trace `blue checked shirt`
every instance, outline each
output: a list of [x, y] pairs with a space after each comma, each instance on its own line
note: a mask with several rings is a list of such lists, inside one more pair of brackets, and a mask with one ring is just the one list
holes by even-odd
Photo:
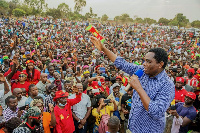
[[[150, 98], [149, 109], [149, 111], [145, 110], [145, 109], [139, 96], [135, 89], [133, 93], [131, 109], [129, 117], [129, 126], [128, 126], [132, 133], [163, 133], [165, 126], [165, 113], [174, 97], [175, 97], [175, 87], [173, 83], [167, 75], [164, 69], [163, 71], [156, 76], [154, 77], [150, 77], [146, 74], [144, 73], [139, 79], [142, 86], [145, 91]], [[144, 69], [144, 67], [140, 65], [138, 66], [131, 63], [126, 62], [123, 58], [119, 57], [118, 56], [114, 63], [116, 67], [122, 70], [130, 75], [132, 75], [139, 69]]]

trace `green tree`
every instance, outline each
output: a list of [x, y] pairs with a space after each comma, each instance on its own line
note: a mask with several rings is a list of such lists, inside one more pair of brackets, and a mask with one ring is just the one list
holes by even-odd
[[2, 0], [0, 0], [0, 14], [6, 14], [9, 9], [9, 5], [6, 1]]
[[171, 20], [169, 23], [170, 26], [178, 26], [178, 21], [176, 20]]
[[14, 16], [19, 17], [20, 17], [26, 14], [26, 12], [22, 9], [17, 8], [12, 11], [12, 12]]
[[33, 12], [33, 8], [30, 7], [24, 4], [23, 4], [19, 6], [19, 8], [25, 11], [27, 16], [31, 15]]
[[60, 10], [61, 14], [62, 14], [62, 18], [64, 18], [68, 17], [68, 14], [70, 10], [68, 5], [64, 3], [62, 3], [58, 5], [57, 9]]
[[162, 25], [168, 25], [170, 21], [171, 20], [166, 19], [168, 18], [163, 18], [163, 17], [159, 19], [158, 22], [159, 24], [162, 23]]
[[150, 25], [154, 23], [157, 23], [157, 21], [153, 19], [149, 18], [144, 18], [144, 22], [150, 24]]
[[138, 17], [138, 19], [137, 17], [134, 21], [134, 23], [144, 23], [144, 20], [143, 19]]
[[109, 17], [105, 14], [103, 15], [102, 16], [101, 21], [107, 21]]
[[73, 0], [75, 1], [75, 5], [74, 8], [75, 12], [79, 12], [78, 13], [83, 10], [81, 9], [86, 6], [86, 1], [84, 0]]
[[48, 9], [46, 13], [46, 15], [51, 16], [55, 19], [57, 18], [61, 18], [62, 16], [62, 14], [60, 10], [59, 9], [51, 8], [53, 9]]
[[191, 25], [191, 26], [196, 28], [200, 28], [200, 20], [196, 20], [192, 22]]

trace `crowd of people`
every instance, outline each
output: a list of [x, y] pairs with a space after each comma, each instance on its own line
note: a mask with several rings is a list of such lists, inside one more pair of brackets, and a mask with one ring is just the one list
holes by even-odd
[[[24, 18], [20, 20], [13, 18], [6, 18], [2, 17], [0, 20], [0, 109], [0, 132], [5, 133], [94, 133], [127, 133], [137, 131], [130, 124], [138, 121], [138, 128], [143, 128], [148, 132], [152, 132], [150, 120], [141, 116], [149, 116], [154, 118], [158, 127], [165, 127], [164, 133], [186, 133], [189, 131], [200, 132], [200, 55], [199, 38], [188, 32], [184, 29], [176, 29], [172, 27], [161, 26], [155, 27], [145, 24], [126, 24], [122, 25], [110, 23], [103, 24], [99, 22], [95, 21], [91, 23], [105, 39], [104, 46], [116, 56], [112, 56], [109, 52], [94, 44], [96, 39], [89, 37], [93, 35], [85, 29], [90, 23], [86, 21], [69, 21], [61, 19], [55, 20], [47, 18]], [[151, 100], [155, 100], [162, 92], [166, 95], [175, 93], [175, 97], [171, 97], [168, 99], [161, 97], [163, 103], [149, 101], [148, 108], [137, 89], [136, 77], [132, 76], [133, 72], [129, 72], [129, 70], [134, 71], [130, 64], [139, 68], [144, 64], [144, 71], [150, 77], [147, 81], [155, 85], [148, 84], [144, 85], [148, 78], [143, 76], [144, 80], [140, 80], [142, 86]], [[162, 79], [154, 74], [160, 69], [159, 75], [164, 75], [162, 71], [166, 71], [170, 81], [166, 77], [162, 83], [156, 81]], [[159, 56], [163, 56], [166, 51], [168, 62], [159, 61]], [[133, 110], [143, 110], [138, 118], [134, 116]], [[158, 90], [159, 86], [163, 86], [163, 90], [169, 86], [174, 88], [169, 91]], [[153, 58], [152, 52], [156, 54], [156, 61], [160, 64], [151, 63]], [[162, 115], [163, 110], [165, 114], [165, 126], [162, 124], [163, 120], [159, 119]], [[143, 127], [139, 126], [141, 121], [146, 121], [147, 125]], [[155, 104], [164, 108], [156, 112]], [[168, 107], [168, 101], [172, 102], [170, 107]], [[172, 82], [175, 86], [167, 83]], [[166, 112], [164, 107], [168, 108]], [[162, 48], [163, 52], [158, 48]]]

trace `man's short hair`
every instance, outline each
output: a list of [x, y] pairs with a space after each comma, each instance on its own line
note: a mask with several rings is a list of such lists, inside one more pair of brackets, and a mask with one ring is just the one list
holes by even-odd
[[5, 100], [5, 104], [8, 105], [10, 99], [14, 99], [18, 97], [15, 97], [17, 96], [12, 95], [8, 96]]
[[29, 92], [31, 88], [37, 85], [33, 84], [30, 84], [32, 85], [29, 85]]
[[117, 133], [119, 129], [120, 123], [120, 121], [118, 117], [116, 116], [111, 116], [108, 121], [108, 128], [110, 133]]
[[168, 60], [168, 56], [166, 51], [164, 49], [160, 48], [152, 48], [154, 49], [150, 49], [149, 52], [153, 52], [155, 54], [154, 57], [154, 59], [158, 62], [156, 63], [160, 63], [162, 60], [164, 62], [164, 66], [163, 64], [162, 68], [165, 68], [167, 64]]

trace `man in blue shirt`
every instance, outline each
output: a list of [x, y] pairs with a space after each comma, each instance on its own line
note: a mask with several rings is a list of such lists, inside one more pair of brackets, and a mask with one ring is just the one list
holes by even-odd
[[[104, 52], [112, 62], [114, 62], [115, 66], [120, 69], [132, 76], [129, 81], [130, 85], [134, 90], [132, 100], [132, 104], [130, 113], [129, 118], [129, 128], [131, 132], [136, 133], [161, 133], [164, 131], [165, 123], [165, 113], [169, 106], [175, 95], [175, 87], [173, 83], [167, 75], [164, 69], [166, 68], [168, 58], [167, 54], [164, 49], [158, 48], [152, 49], [146, 54], [145, 58], [145, 62], [141, 65], [135, 65], [131, 63], [126, 62], [123, 58], [119, 57], [112, 52], [103, 45], [100, 40], [93, 37], [90, 37], [91, 41], [99, 50]], [[135, 75], [133, 75], [138, 69], [142, 69], [145, 73], [139, 78]]]

